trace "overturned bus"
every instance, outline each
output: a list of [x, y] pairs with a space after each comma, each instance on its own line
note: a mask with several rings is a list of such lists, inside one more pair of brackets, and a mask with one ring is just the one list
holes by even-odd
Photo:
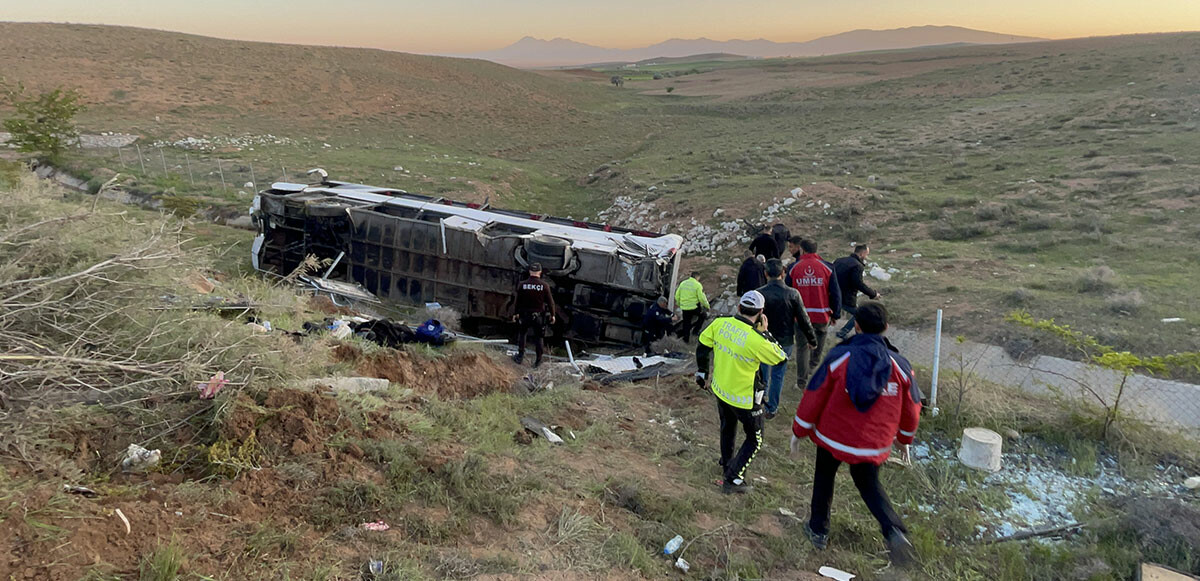
[[400, 190], [327, 180], [323, 171], [315, 170], [323, 179], [316, 185], [276, 183], [256, 196], [250, 212], [260, 230], [252, 249], [253, 266], [259, 270], [288, 275], [310, 255], [338, 262], [325, 278], [358, 284], [384, 302], [416, 304], [436, 303], [459, 310], [465, 322], [479, 328], [506, 324], [513, 314], [517, 286], [530, 263], [540, 263], [553, 288], [558, 311], [554, 333], [560, 337], [588, 342], [634, 344], [640, 342], [642, 315], [659, 296], [671, 297], [677, 284], [682, 238], [677, 235], [645, 232], [415, 194]]

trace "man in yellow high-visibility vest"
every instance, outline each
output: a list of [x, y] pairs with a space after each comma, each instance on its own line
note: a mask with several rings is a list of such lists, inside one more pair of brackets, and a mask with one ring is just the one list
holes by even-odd
[[693, 335], [698, 335], [706, 319], [710, 305], [701, 283], [697, 279], [699, 273], [692, 271], [688, 278], [681, 282], [675, 292], [675, 301], [682, 313], [682, 322], [679, 327], [678, 336], [686, 342], [690, 342]]
[[[762, 402], [765, 385], [758, 376], [761, 365], [777, 365], [786, 359], [785, 353], [767, 331], [767, 321], [763, 311], [765, 299], [756, 289], [741, 296], [737, 316], [717, 318], [701, 333], [696, 353], [698, 368], [696, 380], [701, 387], [709, 386], [716, 397], [720, 421], [720, 462], [724, 472], [722, 491], [726, 493], [744, 493], [753, 489], [745, 480], [745, 471], [762, 444], [763, 409]], [[735, 457], [733, 453], [737, 428], [740, 423], [746, 438]]]

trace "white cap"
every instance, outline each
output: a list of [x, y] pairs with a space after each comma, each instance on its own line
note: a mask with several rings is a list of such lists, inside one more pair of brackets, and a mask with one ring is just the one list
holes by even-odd
[[760, 310], [765, 307], [765, 299], [763, 295], [756, 290], [751, 290], [743, 295], [739, 301], [739, 305], [745, 307]]

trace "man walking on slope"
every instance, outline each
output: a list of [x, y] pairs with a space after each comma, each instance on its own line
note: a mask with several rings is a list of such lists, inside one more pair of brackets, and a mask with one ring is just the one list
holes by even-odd
[[[716, 397], [720, 421], [720, 461], [724, 474], [721, 491], [728, 494], [749, 492], [753, 487], [745, 482], [746, 468], [762, 445], [762, 402], [763, 394], [757, 381], [760, 365], [775, 365], [786, 359], [783, 351], [767, 331], [768, 320], [763, 316], [764, 298], [758, 291], [750, 291], [740, 298], [737, 316], [717, 318], [701, 333], [696, 353], [698, 368], [696, 379], [701, 388], [709, 386]], [[737, 428], [740, 423], [746, 438], [735, 457], [733, 452]]]
[[549, 284], [541, 278], [542, 268], [539, 263], [533, 263], [528, 266], [529, 277], [518, 285], [514, 321], [518, 323], [518, 352], [514, 360], [519, 365], [524, 361], [527, 339], [532, 334], [536, 356], [534, 367], [540, 366], [543, 358], [545, 328], [555, 322], [555, 304]]
[[686, 342], [690, 342], [692, 336], [699, 334], [704, 322], [707, 318], [710, 306], [702, 285], [697, 278], [699, 273], [692, 271], [688, 278], [681, 282], [675, 291], [675, 302], [682, 312], [682, 321], [677, 335]]
[[841, 293], [832, 265], [824, 261], [817, 253], [817, 243], [809, 239], [802, 239], [797, 242], [799, 253], [796, 262], [789, 271], [789, 284], [799, 292], [817, 338], [817, 345], [815, 349], [809, 350], [801, 349], [797, 356], [797, 386], [802, 390], [813, 370], [821, 363], [830, 324], [839, 318], [841, 307]]
[[872, 302], [861, 306], [856, 317], [857, 335], [833, 348], [812, 379], [804, 393], [793, 422], [792, 454], [799, 452], [801, 438], [810, 437], [817, 447], [810, 519], [804, 527], [816, 549], [825, 549], [827, 542], [835, 476], [842, 462], [849, 464], [851, 476], [869, 510], [879, 523], [894, 562], [902, 566], [915, 562], [915, 551], [906, 536], [907, 530], [894, 510], [879, 481], [879, 469], [889, 456], [894, 440], [906, 445], [913, 441], [919, 420], [921, 394], [914, 380], [910, 364], [883, 335], [887, 328], [888, 313], [881, 304]]
[[755, 255], [748, 253], [738, 272], [735, 290], [737, 295], [741, 296], [750, 291], [758, 289], [766, 283], [765, 266], [765, 258], [761, 255]]
[[772, 366], [764, 365], [761, 371], [767, 384], [767, 390], [765, 398], [765, 420], [771, 420], [776, 416], [788, 361], [792, 354], [797, 332], [804, 334], [805, 343], [798, 348], [802, 354], [808, 352], [817, 347], [818, 339], [811, 324], [800, 295], [796, 290], [785, 285], [783, 281], [784, 267], [780, 259], [770, 259], [766, 263], [767, 284], [759, 289], [765, 300], [764, 314], [770, 323], [768, 329], [785, 354], [785, 358], [781, 363]]
[[853, 253], [834, 262], [833, 267], [841, 293], [841, 309], [850, 316], [843, 328], [837, 332], [838, 340], [845, 339], [854, 328], [854, 318], [857, 311], [857, 296], [860, 291], [873, 300], [879, 299], [882, 295], [867, 285], [863, 280], [863, 274], [867, 258], [871, 252], [867, 244], [858, 244]]

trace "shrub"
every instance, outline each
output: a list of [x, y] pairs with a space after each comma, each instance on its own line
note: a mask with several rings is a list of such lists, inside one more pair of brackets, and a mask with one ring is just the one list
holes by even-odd
[[939, 221], [930, 228], [930, 237], [936, 240], [951, 241], [961, 241], [988, 235], [992, 233], [989, 227], [974, 221], [966, 221], [955, 219]]
[[1077, 281], [1078, 287], [1080, 292], [1105, 292], [1110, 290], [1116, 285], [1117, 275], [1110, 267], [1102, 265], [1087, 270], [1082, 273]]
[[1022, 287], [1018, 287], [1009, 292], [1007, 300], [1012, 306], [1027, 306], [1035, 297], [1034, 292], [1029, 289]]
[[67, 146], [79, 137], [73, 118], [84, 109], [78, 92], [71, 90], [55, 89], [33, 97], [25, 97], [23, 85], [7, 91], [9, 100], [15, 111], [15, 116], [3, 122], [3, 128], [12, 135], [8, 143], [16, 146], [19, 151], [34, 154], [41, 160], [57, 165], [62, 162], [62, 155]]
[[1132, 315], [1137, 313], [1145, 304], [1145, 300], [1139, 290], [1133, 290], [1126, 293], [1115, 293], [1110, 295], [1106, 300], [1106, 305], [1110, 311], [1120, 314]]

